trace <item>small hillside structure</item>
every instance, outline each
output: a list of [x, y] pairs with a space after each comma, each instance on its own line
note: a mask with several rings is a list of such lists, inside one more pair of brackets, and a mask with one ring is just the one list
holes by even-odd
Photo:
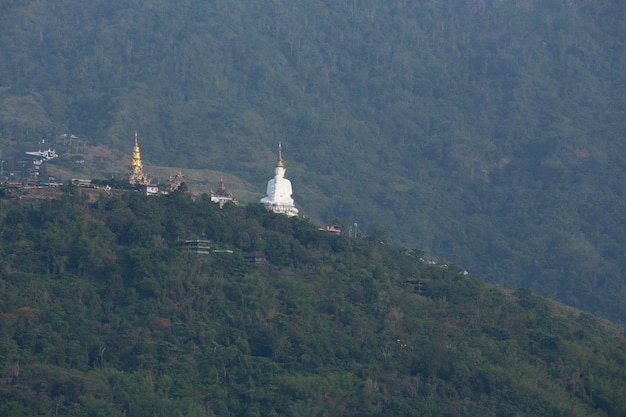
[[256, 251], [244, 255], [246, 259], [248, 259], [256, 264], [261, 264], [266, 263], [267, 259], [266, 255], [260, 252]]
[[225, 188], [223, 179], [220, 179], [219, 185], [216, 191], [210, 190], [210, 202], [218, 205], [222, 207], [227, 203], [232, 203], [238, 206], [239, 202], [235, 198], [232, 193]]

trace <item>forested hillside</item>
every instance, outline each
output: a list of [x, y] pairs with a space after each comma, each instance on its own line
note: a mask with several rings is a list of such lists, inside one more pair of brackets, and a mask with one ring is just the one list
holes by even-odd
[[272, 169], [276, 144], [282, 140], [288, 172], [301, 213], [325, 223], [338, 217], [386, 233], [392, 243], [422, 249], [430, 256], [454, 263], [515, 288], [528, 287], [554, 298], [621, 321], [626, 317], [626, 259], [625, 184], [626, 9], [620, 1], [562, 0], [493, 1], [473, 0], [424, 1], [374, 0], [261, 2], [184, 0], [56, 2], [6, 0], [0, 6], [0, 147], [4, 153], [36, 144], [45, 132], [69, 132], [129, 153], [133, 129], [141, 131], [143, 158], [156, 164], [224, 171], [262, 189]]
[[[420, 260], [420, 254], [365, 240], [321, 232], [309, 221], [272, 214], [259, 205], [219, 209], [205, 200], [194, 202], [182, 193], [150, 198], [131, 192], [90, 201], [69, 186], [57, 200], [2, 201], [0, 214], [0, 414], [5, 417], [22, 416], [346, 416], [622, 416], [626, 415], [626, 354], [622, 327], [547, 301], [524, 289], [512, 292], [490, 287], [452, 267], [430, 266]], [[200, 238], [212, 242], [198, 255], [183, 242]], [[258, 258], [266, 262], [253, 263], [250, 252]]]

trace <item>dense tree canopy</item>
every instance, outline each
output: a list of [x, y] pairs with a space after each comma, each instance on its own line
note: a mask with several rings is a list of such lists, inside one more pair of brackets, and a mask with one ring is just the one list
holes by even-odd
[[[150, 198], [130, 191], [114, 197], [104, 194], [94, 203], [68, 187], [58, 200], [1, 202], [0, 211], [0, 411], [3, 416], [41, 415], [108, 416], [372, 415], [503, 416], [526, 415], [611, 416], [626, 415], [626, 379], [623, 329], [593, 316], [550, 303], [527, 290], [512, 292], [486, 285], [454, 266], [426, 265], [417, 251], [400, 249], [362, 239], [321, 232], [308, 221], [276, 215], [257, 205], [219, 209], [203, 200], [194, 202], [182, 193]], [[186, 241], [210, 239], [211, 254], [195, 254]], [[266, 262], [256, 263], [246, 256], [251, 252], [267, 254]]]

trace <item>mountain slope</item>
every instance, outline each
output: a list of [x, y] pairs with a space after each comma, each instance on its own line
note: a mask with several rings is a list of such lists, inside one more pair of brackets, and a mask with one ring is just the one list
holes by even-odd
[[[513, 293], [488, 286], [454, 268], [426, 265], [417, 254], [363, 240], [323, 233], [306, 221], [275, 215], [256, 205], [220, 210], [204, 201], [193, 202], [182, 194], [149, 198], [130, 192], [89, 203], [71, 187], [57, 200], [2, 203], [0, 326], [1, 415], [147, 415], [443, 415], [614, 416], [626, 414], [623, 329], [586, 314], [552, 304], [523, 289]], [[198, 255], [186, 249], [180, 239], [210, 238], [212, 254]], [[267, 262], [256, 265], [243, 255], [252, 250], [264, 252]]]
[[70, 131], [128, 153], [133, 129], [141, 131], [144, 158], [156, 164], [225, 171], [262, 189], [273, 164], [276, 143], [282, 141], [297, 203], [309, 217], [326, 222], [335, 218], [386, 229], [393, 241], [463, 265], [471, 270], [514, 287], [529, 287], [568, 303], [618, 319], [624, 318], [624, 222], [621, 214], [625, 197], [624, 146], [624, 11], [619, 2], [559, 1], [494, 2], [464, 1], [406, 3], [401, 1], [305, 2], [250, 4], [243, 2], [81, 2], [66, 0], [54, 5], [43, 2], [3, 2], [0, 28], [1, 129], [6, 149], [34, 143], [47, 131]]

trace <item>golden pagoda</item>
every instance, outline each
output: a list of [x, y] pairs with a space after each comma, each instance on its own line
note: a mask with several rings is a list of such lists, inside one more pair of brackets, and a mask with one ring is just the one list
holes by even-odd
[[130, 184], [135, 185], [148, 185], [149, 181], [146, 175], [143, 171], [143, 167], [141, 159], [139, 146], [138, 143], [138, 136], [137, 131], [135, 131], [134, 142], [133, 154], [132, 155], [131, 170], [128, 174], [128, 179]]

